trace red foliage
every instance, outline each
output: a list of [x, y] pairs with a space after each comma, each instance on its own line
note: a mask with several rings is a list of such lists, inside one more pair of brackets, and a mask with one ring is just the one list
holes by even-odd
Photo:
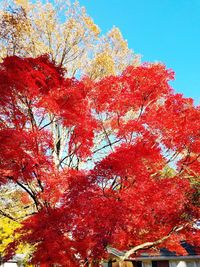
[[36, 247], [31, 259], [33, 263], [40, 263], [46, 266], [55, 263], [61, 266], [79, 266], [83, 262], [107, 258], [107, 246], [123, 250], [150, 241], [154, 241], [169, 235], [169, 237], [156, 247], [165, 247], [183, 254], [185, 253], [180, 244], [180, 240], [187, 240], [196, 246], [200, 245], [199, 230], [194, 227], [194, 222], [200, 218], [199, 199], [200, 154], [200, 108], [194, 106], [193, 101], [173, 92], [168, 83], [173, 77], [173, 72], [160, 64], [146, 64], [136, 67], [129, 67], [118, 77], [111, 76], [97, 82], [85, 78], [81, 81], [65, 77], [65, 71], [50, 61], [47, 56], [36, 58], [7, 57], [0, 65], [0, 184], [14, 183], [25, 191], [21, 202], [34, 201], [35, 213], [24, 219], [17, 239], [7, 248], [7, 256], [12, 255], [20, 243], [26, 242]]

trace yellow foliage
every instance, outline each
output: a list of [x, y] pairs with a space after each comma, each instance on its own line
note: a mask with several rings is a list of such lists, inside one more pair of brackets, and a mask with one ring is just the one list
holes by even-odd
[[18, 5], [25, 9], [26, 10], [27, 9], [29, 4], [27, 0], [15, 0], [14, 2]]
[[[17, 239], [17, 235], [15, 234], [15, 230], [21, 226], [19, 222], [17, 222], [5, 217], [0, 217], [0, 255], [3, 256], [4, 254], [4, 252], [9, 243], [13, 242], [15, 238], [16, 239]], [[20, 245], [17, 251], [17, 254], [23, 254], [24, 256], [24, 257], [23, 261], [26, 262], [33, 250], [33, 248], [28, 244], [20, 244]], [[31, 267], [33, 265], [27, 265], [26, 263], [26, 266], [30, 266]]]
[[[68, 76], [83, 75], [87, 75], [95, 79], [101, 78], [107, 75], [121, 73], [127, 65], [138, 63], [138, 58], [129, 48], [120, 31], [115, 27], [104, 36], [100, 36], [100, 29], [94, 22], [92, 18], [87, 15], [85, 8], [81, 7], [78, 1], [72, 3], [64, 1], [44, 1], [30, 2], [27, 0], [9, 0], [14, 2], [9, 4], [13, 7], [14, 12], [3, 10], [0, 16], [0, 56], [12, 55], [29, 56], [35, 57], [45, 53], [50, 54], [51, 58], [67, 69]], [[6, 3], [6, 0], [1, 1]]]
[[93, 61], [91, 63], [90, 68], [88, 71], [89, 74], [90, 72], [90, 78], [95, 79], [100, 79], [106, 76], [113, 75], [115, 74], [115, 66], [114, 61], [111, 55], [105, 52], [104, 52], [97, 54]]
[[94, 33], [97, 37], [100, 33], [100, 30], [98, 26], [95, 24], [94, 23], [92, 19], [88, 16], [87, 16], [83, 18], [85, 19], [84, 20], [89, 29], [93, 32], [94, 32]]
[[[13, 184], [9, 184], [1, 187], [0, 194], [0, 255], [4, 255], [4, 251], [8, 244], [16, 239], [19, 235], [15, 233], [16, 229], [21, 227], [21, 221], [35, 210], [34, 206], [28, 197], [26, 193], [16, 188]], [[17, 252], [19, 254], [23, 254], [28, 257], [29, 253], [31, 253], [32, 249], [28, 244], [21, 244]]]
[[123, 37], [119, 29], [114, 26], [106, 35], [99, 38], [99, 43], [96, 45], [94, 58], [91, 59], [86, 70], [87, 75], [93, 79], [97, 79], [97, 80], [109, 75], [113, 75], [117, 74], [118, 75], [129, 65], [136, 65], [140, 64], [140, 59], [139, 55], [135, 55], [128, 47], [127, 41], [123, 39]]
[[113, 29], [109, 32], [107, 36], [108, 36], [108, 39], [109, 37], [111, 41], [115, 43], [116, 41], [121, 45], [119, 46], [123, 49], [128, 49], [128, 46], [127, 41], [124, 40], [122, 35], [119, 29], [115, 27], [113, 27]]
[[9, 243], [13, 241], [14, 233], [15, 229], [16, 229], [21, 226], [20, 225], [19, 223], [11, 220], [5, 217], [0, 217], [0, 241], [1, 239], [0, 246], [0, 255], [3, 255], [3, 252], [6, 247]]

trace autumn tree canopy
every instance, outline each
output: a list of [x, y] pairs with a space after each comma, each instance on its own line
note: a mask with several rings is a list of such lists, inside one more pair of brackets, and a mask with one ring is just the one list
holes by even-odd
[[47, 265], [56, 264], [63, 266], [79, 266], [108, 258], [108, 247], [127, 251], [122, 260], [141, 253], [144, 249], [155, 250], [164, 247], [181, 254], [185, 253], [179, 241], [184, 240], [195, 246], [200, 245], [200, 237], [196, 222], [200, 217], [199, 211], [200, 181], [200, 107], [194, 105], [193, 100], [175, 93], [168, 83], [174, 76], [173, 71], [167, 70], [163, 64], [139, 63], [139, 57], [133, 53], [117, 28], [113, 28], [105, 35], [100, 35], [100, 29], [87, 14], [77, 1], [73, 4], [68, 1], [50, 2], [29, 2], [25, 0], [2, 1], [0, 16], [0, 189], [0, 237], [3, 241], [0, 247], [0, 255], [4, 249], [5, 259], [26, 248], [29, 254], [29, 262]]
[[[78, 77], [86, 75], [93, 80], [98, 80], [108, 75], [113, 75], [120, 74], [127, 65], [139, 65], [139, 56], [129, 49], [127, 42], [123, 37], [119, 29], [114, 27], [103, 35], [99, 27], [87, 13], [85, 8], [81, 7], [78, 1], [52, 1], [0, 0], [0, 63], [7, 56], [31, 57], [35, 58], [43, 54], [48, 53], [50, 59], [60, 66], [66, 69], [65, 76], [69, 77], [78, 76]], [[14, 230], [21, 217], [21, 219], [35, 207], [21, 203], [22, 193], [18, 186], [7, 184], [0, 188], [0, 218], [2, 221], [0, 235], [0, 239], [4, 240], [0, 247], [0, 255], [2, 253], [8, 240], [12, 240], [12, 235], [10, 229]], [[16, 213], [18, 222], [11, 220], [12, 216], [16, 217]], [[2, 217], [7, 214], [7, 219]]]
[[[24, 58], [16, 56], [6, 57], [0, 65], [0, 181], [2, 189], [7, 185], [18, 188], [21, 192], [20, 199], [25, 211], [22, 217], [22, 225], [16, 232], [15, 240], [7, 248], [5, 252], [6, 258], [13, 255], [21, 244], [29, 244], [32, 250], [29, 262], [49, 265], [56, 264], [63, 266], [79, 266], [93, 261], [97, 262], [108, 257], [107, 249], [110, 247], [127, 251], [124, 258], [129, 258], [132, 254], [137, 255], [144, 249], [157, 249], [164, 247], [181, 254], [185, 253], [179, 242], [183, 239], [195, 246], [200, 246], [200, 230], [194, 225], [200, 217], [199, 195], [200, 191], [200, 106], [195, 106], [192, 100], [174, 92], [168, 82], [174, 78], [173, 71], [166, 69], [164, 65], [145, 63], [138, 66], [129, 66], [118, 76], [110, 76], [97, 80], [86, 77], [79, 79], [67, 78], [65, 69], [51, 59], [47, 54], [36, 58]], [[5, 207], [4, 216], [17, 221], [18, 215]]]

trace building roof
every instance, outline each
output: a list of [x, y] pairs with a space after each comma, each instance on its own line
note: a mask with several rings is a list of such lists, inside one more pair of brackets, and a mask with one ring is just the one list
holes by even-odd
[[[184, 241], [183, 242], [182, 240], [181, 245], [185, 250], [187, 253], [187, 255], [181, 256], [176, 254], [176, 252], [170, 251], [168, 249], [164, 248], [160, 249], [160, 251], [154, 255], [147, 253], [142, 253], [138, 256], [129, 258], [131, 260], [139, 261], [152, 260], [181, 260], [200, 259], [200, 253], [196, 252], [199, 250], [195, 248], [195, 247]], [[110, 247], [106, 250], [108, 250], [108, 253], [116, 257], [122, 257], [125, 255], [126, 251], [121, 251], [117, 249]]]

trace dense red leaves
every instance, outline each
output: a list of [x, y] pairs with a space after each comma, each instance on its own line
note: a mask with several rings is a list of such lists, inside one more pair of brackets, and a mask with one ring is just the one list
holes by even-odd
[[27, 124], [35, 124], [32, 114], [38, 122], [39, 122], [44, 114], [49, 114], [56, 117], [64, 126], [73, 128], [72, 142], [70, 144], [70, 149], [73, 143], [76, 148], [77, 152], [80, 156], [85, 157], [90, 153], [90, 149], [93, 144], [94, 130], [96, 126], [95, 120], [91, 117], [91, 111], [89, 99], [87, 95], [88, 88], [83, 83], [73, 79], [65, 79], [64, 77], [63, 70], [49, 61], [47, 56], [43, 56], [35, 59], [30, 58], [24, 59], [16, 57], [9, 57], [5, 59], [0, 68], [1, 113], [4, 120], [11, 126], [17, 128], [21, 128], [27, 126]]
[[[112, 231], [114, 238], [115, 247], [122, 249], [126, 249], [127, 245], [132, 246], [152, 240], [152, 230], [154, 231], [153, 238], [157, 239], [168, 234], [174, 225], [180, 225], [184, 221], [181, 215], [185, 214], [185, 222], [187, 222], [188, 217], [188, 209], [190, 209], [190, 204], [187, 195], [191, 193], [191, 189], [187, 180], [176, 177], [170, 178], [159, 178], [159, 171], [161, 171], [164, 165], [164, 161], [160, 153], [160, 149], [152, 146], [152, 144], [138, 143], [136, 145], [127, 147], [123, 145], [100, 162], [96, 167], [94, 171], [94, 176], [100, 181], [98, 182], [108, 186], [104, 190], [105, 197], [116, 198], [116, 205], [119, 205], [122, 209], [120, 213], [120, 218], [118, 218], [117, 228]], [[133, 204], [127, 205], [128, 202]]]
[[[148, 120], [148, 125], [153, 127], [152, 129], [158, 128], [162, 133], [162, 142], [168, 147], [179, 150], [187, 147], [191, 149], [196, 153], [200, 153], [199, 140], [200, 118], [200, 111], [199, 107], [195, 107], [192, 99], [186, 98], [179, 94], [171, 94], [163, 101], [164, 103], [151, 108], [144, 118], [144, 121]], [[166, 114], [165, 118], [163, 120], [163, 114]]]
[[21, 180], [25, 182], [29, 181], [31, 182], [33, 178], [33, 172], [44, 172], [48, 170], [50, 171], [51, 157], [47, 155], [48, 150], [51, 146], [51, 141], [48, 133], [32, 132], [14, 129], [2, 129], [0, 132], [0, 140], [1, 144], [0, 155], [1, 160], [0, 164], [1, 178], [0, 183], [6, 183], [10, 180], [21, 181]]
[[11, 244], [7, 250], [7, 255], [11, 257], [19, 244], [27, 242], [36, 248], [30, 261], [48, 266], [54, 262], [62, 266], [81, 266], [79, 264], [107, 258], [107, 246], [125, 250], [148, 241], [154, 241], [167, 235], [176, 227], [183, 226], [182, 231], [172, 234], [162, 244], [158, 244], [157, 248], [164, 246], [179, 253], [185, 253], [179, 241], [186, 240], [195, 245], [200, 245], [199, 230], [194, 228], [194, 221], [200, 218], [199, 200], [200, 152], [200, 108], [194, 106], [192, 101], [174, 93], [168, 83], [174, 73], [160, 64], [146, 64], [136, 67], [130, 66], [118, 77], [111, 76], [97, 82], [90, 81], [88, 77], [80, 81], [73, 78], [66, 78], [64, 70], [49, 61], [47, 56], [36, 58], [7, 57], [0, 65], [0, 184], [13, 182], [26, 192], [22, 196], [22, 202], [32, 201], [36, 207], [35, 212], [23, 221], [17, 240]]
[[53, 63], [48, 60], [48, 56], [43, 56], [36, 58], [20, 58], [16, 56], [12, 56], [14, 57], [9, 57], [5, 58], [3, 64], [1, 64], [1, 79], [0, 77], [1, 90], [4, 94], [5, 98], [8, 94], [8, 91], [10, 91], [10, 95], [14, 90], [16, 93], [20, 93], [24, 96], [29, 96], [29, 98], [37, 97], [41, 94], [46, 94], [48, 91], [59, 87], [63, 80], [63, 76], [62, 69], [56, 67]]
[[95, 176], [99, 177], [99, 179], [113, 179], [113, 176], [120, 176], [122, 180], [128, 180], [133, 183], [137, 180], [141, 180], [149, 177], [157, 171], [158, 172], [162, 169], [165, 164], [164, 159], [160, 153], [161, 149], [151, 142], [147, 143], [140, 141], [133, 145], [129, 145], [123, 144], [115, 150], [117, 151], [110, 154], [95, 166]]
[[160, 64], [146, 64], [136, 67], [130, 66], [123, 72], [121, 76], [117, 77], [112, 76], [104, 79], [95, 84], [95, 88], [91, 93], [95, 101], [95, 108], [99, 111], [118, 112], [121, 116], [131, 109], [137, 111], [141, 106], [146, 104], [149, 102], [154, 102], [158, 100], [158, 98], [170, 92], [171, 89], [168, 83], [169, 80], [173, 79], [173, 72], [166, 70], [164, 66]]

